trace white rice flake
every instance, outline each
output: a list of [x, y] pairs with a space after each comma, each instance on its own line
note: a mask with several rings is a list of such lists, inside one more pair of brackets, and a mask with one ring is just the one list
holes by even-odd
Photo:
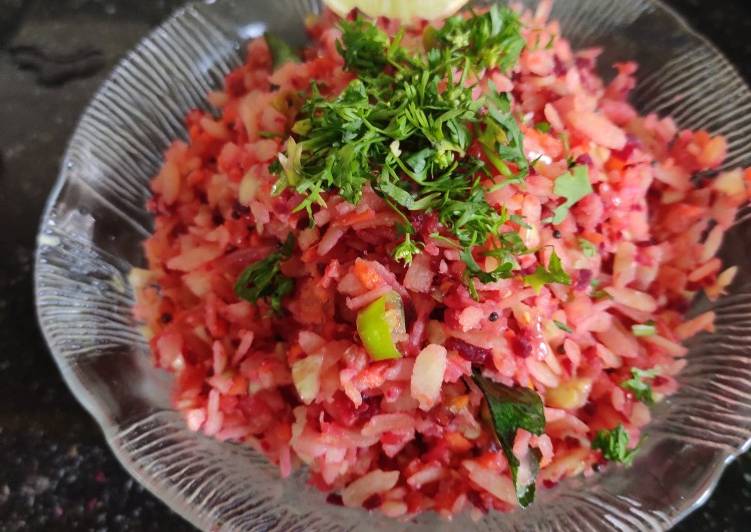
[[439, 398], [442, 384], [447, 365], [447, 350], [442, 346], [434, 344], [430, 344], [420, 352], [416, 359], [412, 374], [411, 383], [411, 396], [420, 403], [420, 409], [424, 411], [428, 411], [435, 405]]
[[341, 493], [343, 505], [350, 507], [360, 507], [370, 496], [388, 491], [395, 486], [399, 478], [399, 471], [385, 471], [376, 469], [361, 477], [348, 485]]
[[471, 460], [466, 460], [461, 464], [469, 473], [471, 480], [497, 498], [513, 506], [517, 506], [517, 499], [514, 487], [510, 478], [504, 475], [500, 475], [496, 472], [485, 468], [476, 462]]

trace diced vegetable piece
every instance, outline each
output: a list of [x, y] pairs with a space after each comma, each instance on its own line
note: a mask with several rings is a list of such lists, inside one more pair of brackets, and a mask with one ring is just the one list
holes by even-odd
[[654, 323], [646, 323], [644, 324], [634, 324], [631, 328], [634, 335], [638, 337], [652, 336], [656, 334], [656, 327]]
[[581, 408], [587, 402], [592, 386], [592, 380], [584, 378], [573, 378], [546, 392], [545, 397], [547, 405], [555, 408], [559, 408], [568, 410]]
[[415, 362], [411, 379], [411, 396], [420, 403], [420, 409], [426, 411], [433, 407], [439, 399], [445, 371], [447, 366], [447, 351], [445, 347], [434, 344], [430, 344], [419, 353]]
[[306, 404], [310, 404], [318, 394], [320, 387], [320, 373], [323, 361], [323, 355], [312, 355], [297, 361], [292, 366], [292, 376], [293, 382], [302, 401]]
[[374, 361], [400, 358], [401, 354], [396, 345], [397, 340], [405, 334], [405, 316], [400, 296], [394, 292], [390, 292], [376, 300], [359, 312], [356, 322], [357, 330], [365, 349]]
[[257, 193], [260, 186], [260, 182], [251, 172], [247, 172], [244, 176], [240, 184], [238, 192], [238, 200], [242, 205], [249, 206], [251, 202], [255, 199]]

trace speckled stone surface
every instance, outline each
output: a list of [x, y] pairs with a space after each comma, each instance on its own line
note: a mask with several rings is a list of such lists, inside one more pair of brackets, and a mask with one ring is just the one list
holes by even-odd
[[[0, 228], [0, 354], [0, 531], [40, 530], [187, 531], [192, 529], [127, 475], [112, 455], [95, 423], [75, 400], [62, 381], [40, 335], [34, 314], [32, 282], [33, 249], [37, 225], [44, 202], [55, 178], [65, 144], [86, 102], [119, 58], [145, 34], [183, 2], [179, 0], [0, 0]], [[692, 25], [716, 43], [751, 82], [751, 0], [668, 0], [671, 5], [686, 16]], [[707, 504], [678, 527], [682, 531], [712, 531], [749, 530], [747, 519], [751, 514], [751, 455], [746, 455], [728, 467], [719, 488]]]

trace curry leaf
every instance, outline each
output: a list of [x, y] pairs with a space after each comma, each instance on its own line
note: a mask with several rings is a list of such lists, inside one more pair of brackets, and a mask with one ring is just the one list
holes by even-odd
[[283, 275], [280, 268], [281, 262], [290, 258], [295, 245], [295, 238], [290, 234], [284, 244], [276, 251], [272, 253], [265, 258], [250, 265], [241, 273], [236, 282], [234, 290], [238, 297], [255, 304], [259, 299], [268, 298], [269, 305], [275, 313], [279, 314], [282, 310], [281, 304], [283, 298], [291, 293], [294, 289], [295, 285], [293, 280]]
[[522, 507], [526, 507], [533, 501], [535, 492], [535, 480], [539, 464], [539, 457], [531, 452], [528, 455], [528, 461], [524, 467], [529, 477], [526, 482], [519, 477], [520, 469], [522, 465], [513, 452], [514, 439], [518, 430], [523, 429], [535, 435], [540, 435], [544, 432], [545, 424], [544, 406], [540, 396], [534, 391], [528, 388], [520, 387], [509, 387], [483, 377], [476, 369], [473, 374], [473, 379], [482, 392], [487, 404], [494, 432], [498, 439], [509, 464], [519, 503]]

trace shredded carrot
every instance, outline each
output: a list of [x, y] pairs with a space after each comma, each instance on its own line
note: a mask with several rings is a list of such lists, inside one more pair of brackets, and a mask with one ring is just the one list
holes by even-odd
[[624, 169], [626, 165], [626, 161], [625, 161], [618, 157], [611, 156], [605, 164], [606, 171], [620, 171]]
[[309, 263], [314, 262], [317, 258], [317, 245], [312, 246], [302, 253], [301, 259], [303, 263]]
[[354, 212], [350, 213], [335, 221], [332, 225], [339, 227], [347, 227], [359, 223], [372, 220], [376, 217], [376, 213], [372, 209], [368, 209], [362, 212]]
[[466, 394], [455, 397], [451, 400], [450, 404], [450, 408], [452, 411], [457, 412], [468, 405], [469, 401], [469, 396]]
[[366, 289], [370, 290], [382, 284], [382, 279], [378, 273], [369, 266], [366, 261], [365, 261], [359, 259], [355, 261], [353, 269], [355, 274]]
[[604, 237], [599, 233], [591, 231], [586, 231], [582, 233], [582, 237], [596, 245], [600, 244], [604, 241]]
[[450, 449], [454, 452], [462, 453], [468, 451], [472, 448], [473, 444], [468, 440], [464, 436], [457, 432], [448, 432], [445, 438], [448, 445]]
[[234, 377], [233, 382], [227, 393], [227, 394], [232, 396], [241, 395], [247, 395], [248, 391], [248, 383], [247, 379], [243, 376], [238, 374]]

